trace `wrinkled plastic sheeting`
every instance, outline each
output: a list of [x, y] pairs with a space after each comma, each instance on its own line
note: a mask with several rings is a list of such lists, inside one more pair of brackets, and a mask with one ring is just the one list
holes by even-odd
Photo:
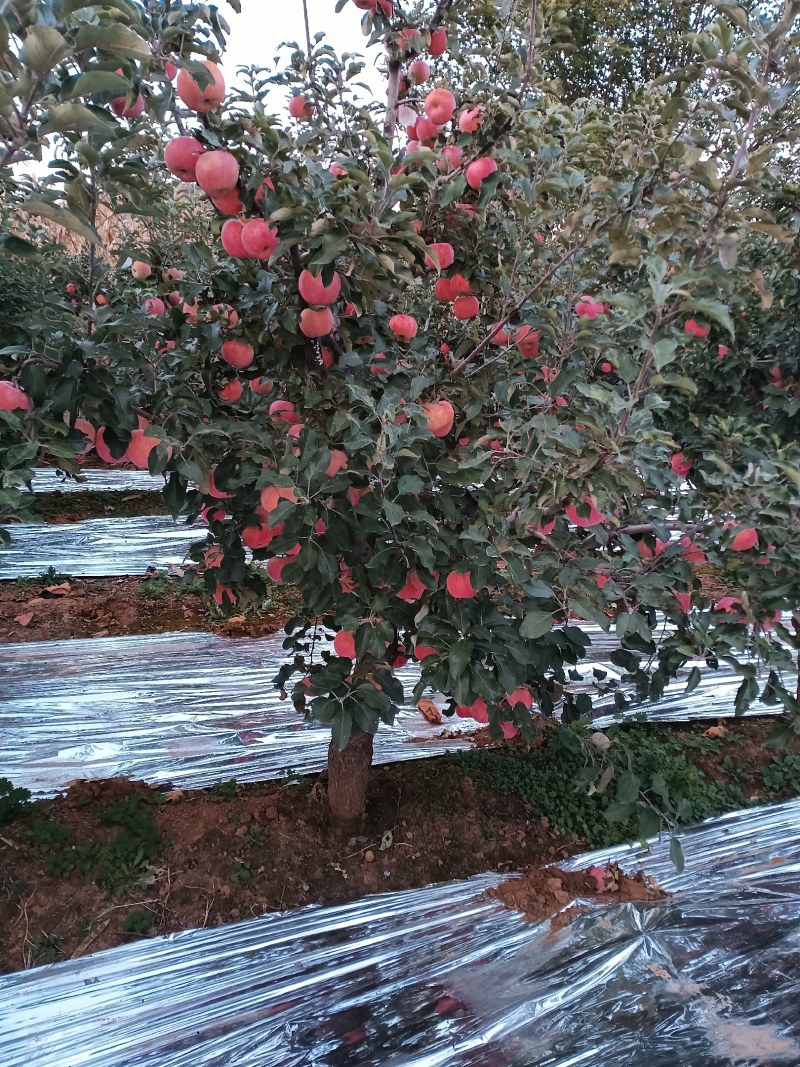
[[32, 484], [33, 493], [47, 493], [57, 491], [68, 493], [92, 491], [99, 492], [137, 492], [146, 491], [159, 492], [164, 488], [165, 480], [163, 476], [152, 476], [147, 471], [83, 468], [78, 477], [74, 478], [55, 468], [35, 468]]
[[653, 853], [622, 848], [575, 857], [566, 865], [576, 869], [615, 860], [629, 870], [642, 867], [675, 895], [663, 901], [617, 904], [580, 901], [585, 910], [556, 932], [546, 923], [530, 924], [484, 895], [498, 875], [368, 898], [341, 906], [308, 909], [141, 942], [88, 957], [0, 978], [0, 1062], [6, 1067], [312, 1067], [356, 1064], [385, 1067], [574, 1067], [583, 1064], [646, 1067], [797, 1067], [800, 1057], [800, 801], [713, 819], [681, 835], [688, 865], [681, 875], [671, 866], [668, 841], [653, 844]]
[[204, 525], [177, 525], [170, 516], [141, 516], [121, 519], [97, 519], [65, 524], [18, 524], [11, 529], [11, 545], [0, 548], [0, 580], [36, 577], [52, 567], [59, 572], [77, 577], [142, 576], [151, 568], [166, 569], [183, 561], [191, 545], [204, 539], [207, 531]]
[[[288, 654], [282, 647], [285, 634], [259, 639], [231, 639], [208, 634], [176, 633], [170, 634], [0, 645], [0, 774], [40, 797], [53, 795], [74, 779], [125, 775], [157, 785], [169, 783], [186, 788], [202, 788], [233, 776], [244, 782], [283, 777], [288, 772], [313, 773], [325, 768], [330, 731], [327, 727], [306, 721], [272, 684]], [[382, 724], [375, 741], [375, 761], [386, 762], [437, 755], [469, 744], [441, 734], [471, 731], [479, 726], [474, 720], [451, 717], [440, 725], [428, 723], [412, 702], [412, 691], [419, 678], [418, 668], [412, 662], [397, 672], [407, 702], [391, 728]], [[645, 712], [651, 721], [678, 721], [732, 715], [739, 677], [728, 667], [705, 673], [698, 687], [687, 696], [683, 679], [669, 686], [662, 702], [629, 708], [627, 717]], [[600, 698], [596, 726], [603, 728], [620, 717], [602, 714], [604, 698]], [[776, 714], [776, 708], [756, 702], [749, 714]], [[598, 647], [592, 656], [602, 654], [601, 631], [597, 630]], [[431, 693], [441, 708], [446, 699]]]
[[[0, 774], [39, 797], [53, 795], [75, 779], [126, 775], [155, 785], [170, 783], [183, 788], [203, 788], [232, 777], [247, 783], [297, 773], [319, 772], [326, 765], [330, 728], [305, 721], [288, 698], [283, 700], [272, 681], [288, 655], [282, 648], [285, 633], [262, 639], [230, 639], [207, 634], [177, 633], [161, 635], [47, 642], [39, 644], [0, 645]], [[411, 702], [404, 707], [391, 727], [382, 726], [375, 739], [375, 762], [388, 762], [434, 755], [467, 745], [465, 741], [437, 739], [443, 726], [430, 724]], [[411, 667], [398, 672], [408, 701], [418, 675]]]

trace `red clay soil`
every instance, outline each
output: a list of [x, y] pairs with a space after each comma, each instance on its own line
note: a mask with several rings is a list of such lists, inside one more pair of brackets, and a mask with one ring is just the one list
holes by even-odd
[[148, 579], [127, 576], [111, 578], [74, 578], [53, 584], [24, 582], [0, 582], [0, 642], [22, 642], [184, 631], [212, 631], [221, 635], [239, 637], [261, 637], [279, 631], [296, 612], [295, 595], [290, 588], [275, 587], [270, 605], [260, 614], [239, 615], [224, 620], [210, 605], [209, 598], [197, 591], [187, 591], [176, 582], [160, 577]]
[[553, 917], [554, 926], [564, 925], [575, 911], [567, 906], [579, 898], [601, 898], [611, 903], [626, 901], [644, 901], [664, 898], [666, 894], [655, 883], [638, 872], [632, 876], [625, 874], [616, 864], [608, 867], [577, 871], [564, 871], [557, 868], [531, 868], [518, 878], [511, 879], [487, 891], [487, 895], [520, 912], [530, 921], [539, 921]]
[[[373, 769], [364, 826], [356, 836], [340, 836], [327, 823], [323, 784], [231, 786], [228, 799], [208, 791], [167, 793], [164, 802], [152, 804], [155, 793], [146, 785], [119, 780], [75, 784], [64, 797], [38, 804], [33, 813], [0, 829], [0, 970], [8, 971], [117, 945], [144, 935], [219, 924], [313, 903], [334, 904], [371, 894], [467, 877], [486, 870], [509, 871], [554, 862], [581, 847], [557, 836], [521, 802], [500, 798], [479, 786], [454, 764], [435, 759]], [[163, 847], [134, 883], [114, 897], [93, 862], [114, 852], [107, 846], [120, 828], [107, 825], [108, 805], [138, 801], [161, 836]], [[125, 932], [125, 921], [135, 912], [142, 923], [138, 933]], [[65, 872], [57, 866], [62, 852], [75, 867]], [[551, 914], [563, 907], [559, 898], [550, 892]], [[53, 845], [53, 826], [62, 840]]]

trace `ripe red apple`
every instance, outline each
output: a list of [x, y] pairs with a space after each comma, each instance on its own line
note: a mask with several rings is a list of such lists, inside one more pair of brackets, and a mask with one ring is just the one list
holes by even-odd
[[451, 279], [447, 278], [438, 278], [434, 287], [435, 296], [440, 300], [446, 302], [452, 302], [455, 298], [452, 289]]
[[239, 219], [229, 219], [223, 225], [221, 231], [221, 238], [223, 247], [228, 254], [237, 258], [247, 258], [248, 254], [245, 250], [243, 243], [242, 237], [245, 224]]
[[127, 461], [127, 450], [118, 458], [113, 457], [109, 448], [105, 442], [105, 435], [106, 427], [100, 427], [97, 431], [94, 442], [96, 451], [100, 459], [104, 462], [113, 465], [117, 465]]
[[488, 723], [488, 709], [486, 701], [482, 698], [478, 698], [472, 705], [456, 705], [456, 713], [459, 717], [470, 718], [482, 723]]
[[424, 105], [424, 110], [432, 122], [438, 125], [444, 125], [452, 119], [457, 104], [452, 91], [442, 88], [431, 91], [426, 98]]
[[456, 145], [449, 145], [442, 148], [437, 159], [437, 169], [441, 172], [445, 172], [460, 165], [462, 161], [464, 153], [463, 149]]
[[416, 85], [422, 84], [429, 79], [431, 72], [429, 64], [423, 60], [417, 59], [408, 66], [408, 75], [412, 83]]
[[212, 198], [234, 189], [239, 178], [240, 168], [236, 159], [230, 152], [222, 150], [211, 150], [201, 155], [197, 161], [195, 170], [196, 180], [201, 189]]
[[269, 413], [274, 422], [279, 421], [285, 421], [290, 425], [295, 424], [300, 422], [300, 417], [295, 410], [294, 406], [291, 402], [282, 400], [275, 400], [270, 404]]
[[391, 317], [388, 322], [389, 329], [393, 332], [398, 339], [408, 341], [412, 339], [416, 336], [418, 327], [416, 321], [412, 316], [403, 314], [398, 314]]
[[346, 177], [348, 173], [347, 169], [338, 162], [334, 161], [329, 168], [331, 174], [337, 179]]
[[126, 106], [127, 98], [124, 96], [113, 98], [108, 104], [117, 116], [127, 118], [137, 118], [142, 114], [145, 108], [145, 101], [143, 95], [139, 93], [135, 101], [130, 106]]
[[477, 106], [471, 109], [466, 109], [460, 113], [458, 123], [460, 131], [464, 133], [471, 133], [477, 131], [485, 116], [485, 109], [481, 106]]
[[334, 316], [328, 307], [316, 309], [308, 308], [303, 309], [300, 314], [300, 329], [304, 336], [311, 338], [316, 338], [328, 335], [334, 327]]
[[298, 287], [301, 297], [310, 305], [328, 305], [334, 302], [339, 298], [341, 291], [341, 280], [339, 275], [334, 271], [331, 282], [327, 285], [323, 284], [321, 274], [315, 275], [310, 270], [302, 270], [298, 282]]
[[253, 362], [254, 356], [254, 351], [253, 346], [244, 341], [233, 339], [229, 339], [223, 342], [221, 349], [221, 356], [224, 361], [230, 365], [238, 369], [243, 369], [249, 366]]
[[238, 378], [232, 378], [218, 392], [219, 399], [229, 402], [236, 402], [241, 398], [243, 391], [243, 386], [241, 382]]
[[199, 312], [199, 302], [196, 297], [192, 305], [185, 302], [182, 307], [182, 311], [188, 322], [195, 323], [197, 320]]
[[594, 500], [590, 497], [585, 497], [584, 502], [590, 506], [590, 512], [588, 516], [583, 516], [579, 515], [575, 504], [568, 505], [565, 509], [565, 513], [569, 521], [581, 528], [586, 528], [603, 523], [606, 517], [596, 508]]
[[126, 453], [127, 460], [138, 469], [144, 470], [148, 469], [150, 452], [160, 443], [160, 439], [153, 436], [145, 436], [145, 429], [135, 429], [132, 434]]
[[102, 293], [98, 293], [95, 299], [95, 304], [98, 306], [103, 306], [108, 305], [109, 301], [107, 296]]
[[409, 574], [403, 586], [397, 593], [398, 598], [408, 603], [412, 603], [418, 600], [425, 593], [426, 588], [415, 571], [409, 572]]
[[206, 321], [212, 321], [215, 316], [222, 320], [221, 321], [223, 328], [235, 328], [239, 321], [239, 315], [236, 309], [229, 304], [225, 303], [218, 303], [213, 305], [211, 311], [206, 314]]
[[144, 308], [148, 316], [163, 316], [166, 312], [166, 306], [163, 300], [157, 297], [150, 297], [144, 300]]
[[447, 399], [428, 403], [423, 406], [427, 428], [434, 437], [445, 437], [449, 433], [453, 426], [455, 414], [452, 404]]
[[258, 395], [267, 395], [274, 389], [274, 380], [263, 378], [262, 376], [258, 376], [250, 380], [250, 387], [252, 391]]
[[355, 660], [356, 656], [354, 637], [354, 633], [343, 630], [339, 630], [334, 639], [333, 645], [336, 655], [341, 658]]
[[747, 551], [752, 549], [758, 547], [758, 534], [755, 528], [743, 527], [734, 537], [730, 546], [733, 551]]
[[541, 335], [539, 331], [528, 325], [521, 325], [515, 331], [514, 340], [521, 354], [526, 358], [534, 358], [538, 356], [540, 339]]
[[332, 449], [330, 453], [331, 458], [325, 472], [326, 476], [331, 477], [335, 476], [339, 471], [347, 467], [348, 459], [347, 453], [339, 449]]
[[[414, 129], [417, 140], [425, 145], [432, 145], [438, 136], [443, 131], [443, 126], [439, 125], [432, 121], [429, 117], [421, 116], [415, 124]], [[413, 142], [409, 141], [407, 148], [409, 154], [416, 149], [412, 147]]]
[[475, 296], [469, 295], [460, 295], [455, 300], [453, 304], [453, 314], [456, 319], [463, 320], [469, 319], [474, 317], [479, 314], [480, 306], [479, 301]]
[[597, 302], [593, 301], [589, 298], [584, 298], [576, 304], [576, 314], [579, 318], [586, 317], [593, 319], [599, 315], [605, 313], [605, 305], [601, 302]]
[[32, 401], [23, 390], [12, 383], [8, 381], [0, 381], [0, 410], [10, 412], [16, 410], [30, 410], [32, 406]]
[[670, 461], [670, 467], [675, 474], [680, 477], [687, 477], [691, 472], [693, 465], [692, 460], [686, 457], [682, 451], [678, 451], [671, 456]]
[[222, 73], [217, 65], [208, 59], [202, 61], [212, 80], [206, 87], [201, 89], [186, 68], [182, 68], [178, 75], [176, 86], [178, 96], [189, 109], [201, 114], [209, 112], [221, 104], [225, 95], [225, 83]]
[[475, 190], [479, 190], [484, 179], [498, 170], [497, 162], [492, 157], [482, 157], [470, 163], [466, 170], [466, 180], [468, 185]]
[[438, 650], [431, 647], [416, 643], [414, 647], [414, 656], [416, 660], [421, 661], [429, 656], [438, 654]]
[[449, 594], [455, 599], [471, 599], [477, 596], [477, 590], [473, 587], [469, 571], [463, 572], [454, 572], [449, 573], [446, 580], [446, 587]]
[[275, 250], [279, 243], [279, 235], [276, 227], [272, 227], [264, 219], [252, 219], [244, 225], [241, 235], [241, 239], [244, 250], [247, 255], [260, 259], [268, 259]]
[[452, 265], [454, 261], [455, 255], [453, 247], [450, 243], [444, 242], [430, 243], [429, 247], [435, 255], [426, 254], [425, 259], [425, 264], [428, 269], [437, 270], [441, 270], [446, 269]]
[[433, 56], [439, 56], [443, 54], [447, 47], [447, 41], [446, 30], [440, 27], [431, 31], [431, 38], [428, 50], [429, 54]]
[[73, 296], [76, 294], [77, 290], [76, 283], [70, 282], [66, 284], [65, 290], [68, 295]]
[[170, 60], [166, 60], [164, 64], [164, 71], [169, 80], [172, 81], [175, 77], [178, 71], [178, 67]]
[[511, 339], [508, 333], [501, 327], [497, 328], [499, 324], [495, 324], [493, 328], [494, 331], [491, 338], [491, 343], [498, 346], [505, 346], [509, 344]]
[[182, 298], [180, 293], [178, 290], [174, 290], [167, 294], [166, 295], [166, 301], [172, 306], [178, 306], [181, 302]]
[[300, 120], [308, 120], [313, 116], [314, 110], [314, 105], [302, 94], [291, 97], [288, 106], [289, 114], [294, 118]]
[[240, 198], [238, 188], [233, 188], [211, 198], [214, 207], [223, 214], [234, 215], [241, 213], [244, 209], [244, 204]]
[[166, 145], [164, 151], [164, 161], [167, 168], [170, 172], [184, 182], [196, 182], [196, 165], [199, 159], [206, 151], [205, 146], [196, 138], [189, 136], [178, 136], [170, 140]]
[[137, 280], [146, 280], [152, 273], [152, 267], [148, 263], [141, 261], [134, 261], [131, 267], [131, 275]]
[[237, 597], [231, 586], [217, 583], [213, 597], [216, 603], [222, 608], [225, 604], [233, 605], [237, 602]]
[[177, 268], [172, 267], [162, 271], [162, 282], [179, 281], [184, 278], [184, 272]]
[[613, 365], [608, 361], [603, 361], [601, 364], [601, 369], [602, 373], [607, 374], [611, 373], [613, 369]]

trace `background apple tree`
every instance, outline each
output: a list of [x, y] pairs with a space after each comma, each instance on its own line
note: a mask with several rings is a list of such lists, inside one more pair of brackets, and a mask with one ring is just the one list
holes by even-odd
[[[741, 674], [737, 711], [758, 697], [785, 707], [787, 730], [800, 724], [796, 695], [789, 690], [792, 633], [779, 618], [796, 608], [800, 592], [796, 355], [784, 351], [795, 326], [796, 216], [780, 196], [789, 175], [797, 125], [797, 17], [800, 4], [787, 0], [771, 19], [719, 2], [699, 30], [681, 39], [674, 69], [618, 99], [563, 98], [546, 63], [553, 21], [535, 5], [517, 4], [492, 51], [470, 31], [471, 0], [440, 0], [436, 5], [352, 0], [364, 13], [361, 28], [385, 53], [386, 100], [371, 100], [360, 86], [364, 63], [354, 54], [339, 57], [310, 28], [275, 64], [224, 82], [212, 41], [192, 22], [202, 7], [147, 4], [148, 58], [129, 56], [119, 123], [105, 97], [117, 89], [94, 89], [91, 107], [113, 123], [115, 134], [88, 163], [85, 145], [105, 135], [91, 129], [62, 129], [79, 181], [106, 192], [112, 204], [152, 213], [136, 175], [144, 177], [155, 160], [181, 183], [163, 191], [163, 215], [189, 202], [205, 220], [185, 244], [156, 235], [119, 249], [135, 262], [87, 338], [63, 344], [63, 361], [26, 390], [26, 353], [15, 351], [26, 402], [4, 416], [15, 441], [73, 451], [79, 417], [109, 462], [128, 459], [168, 478], [167, 497], [176, 515], [204, 517], [207, 541], [196, 548], [211, 591], [226, 610], [261, 594], [273, 581], [297, 587], [304, 609], [287, 629], [290, 658], [277, 681], [312, 718], [330, 725], [329, 800], [334, 818], [357, 819], [363, 808], [373, 737], [381, 723], [391, 723], [403, 693], [394, 671], [409, 658], [419, 661], [418, 697], [427, 686], [449, 697], [448, 711], [487, 724], [495, 735], [532, 737], [559, 706], [565, 720], [591, 716], [593, 687], [571, 685], [589, 643], [581, 620], [616, 631], [617, 696], [655, 699], [686, 662], [729, 663]], [[653, 782], [618, 783], [618, 816], [627, 820]], [[169, 55], [181, 70], [150, 93], [154, 67]], [[61, 55], [47, 68], [62, 97], [69, 64]], [[118, 59], [91, 52], [75, 61], [110, 68]], [[91, 18], [118, 25], [109, 5]], [[591, 786], [604, 782], [602, 760], [593, 765]]]

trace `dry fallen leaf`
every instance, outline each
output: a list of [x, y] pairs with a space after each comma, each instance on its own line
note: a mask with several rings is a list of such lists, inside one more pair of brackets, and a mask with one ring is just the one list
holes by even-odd
[[49, 593], [52, 596], [65, 596], [71, 592], [71, 587], [69, 582], [64, 582], [59, 584], [46, 587], [45, 592]]
[[14, 621], [23, 627], [27, 627], [33, 618], [34, 616], [32, 612], [29, 613], [21, 614], [15, 617]]
[[428, 698], [422, 698], [417, 705], [418, 709], [430, 724], [442, 724], [443, 720], [438, 708], [434, 702]]
[[720, 724], [721, 725], [712, 726], [703, 732], [703, 737], [713, 738], [717, 738], [722, 736], [728, 732], [725, 726]]
[[163, 794], [164, 801], [175, 801], [179, 800], [184, 796], [184, 792], [180, 789], [176, 789], [167, 792]]

